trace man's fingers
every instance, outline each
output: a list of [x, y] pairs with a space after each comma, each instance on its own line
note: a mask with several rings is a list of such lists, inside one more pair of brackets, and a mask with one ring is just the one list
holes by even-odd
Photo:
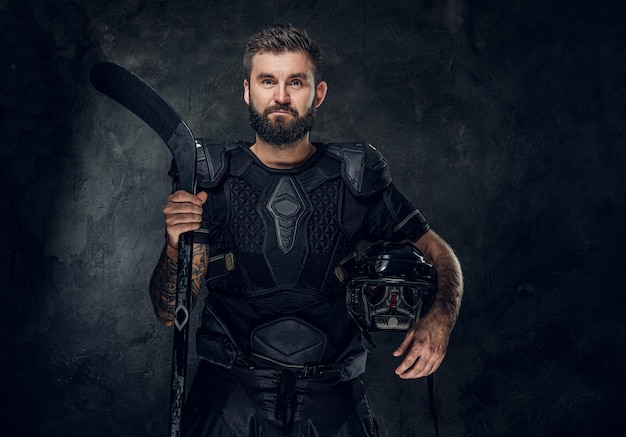
[[[420, 358], [420, 353], [421, 349], [417, 349], [414, 347], [410, 349], [398, 367], [396, 368], [395, 372], [398, 376], [404, 373], [419, 362]], [[423, 363], [419, 363], [419, 366], [422, 367]]]
[[417, 340], [413, 330], [409, 330], [400, 346], [394, 351], [393, 355], [397, 357], [406, 354], [406, 355], [398, 367], [396, 368], [395, 373], [399, 375], [403, 373], [413, 365], [419, 357], [421, 348], [416, 348], [416, 344]]
[[443, 361], [445, 356], [445, 352], [436, 351], [422, 342], [415, 344], [407, 354], [400, 365], [396, 369], [395, 373], [400, 377], [404, 379], [410, 379], [424, 377], [436, 371]]
[[173, 245], [177, 245], [181, 234], [199, 229], [201, 226], [203, 209], [202, 206], [206, 201], [209, 195], [205, 192], [201, 192], [197, 195], [193, 195], [183, 190], [179, 190], [169, 196], [166, 204], [163, 209], [168, 240]]
[[412, 379], [426, 376], [434, 371], [437, 365], [437, 360], [432, 356], [429, 357], [424, 355], [418, 356], [411, 355], [413, 356], [407, 356], [396, 370], [396, 374], [403, 379]]
[[432, 373], [439, 367], [442, 362], [445, 355], [447, 340], [440, 338], [431, 331], [425, 331], [424, 326], [420, 324], [415, 326], [408, 331], [403, 341], [398, 348], [394, 351], [393, 355], [397, 357], [403, 356], [402, 362], [396, 367], [395, 372], [400, 378], [409, 379], [422, 377]]
[[181, 211], [177, 209], [176, 211], [169, 210], [165, 214], [165, 221], [167, 226], [189, 223], [201, 223], [202, 219], [202, 215], [198, 214], [193, 211]]
[[194, 195], [186, 191], [182, 190], [178, 190], [168, 196], [168, 201], [177, 202], [193, 202]]
[[443, 361], [443, 357], [435, 358], [437, 357], [431, 357], [428, 360], [420, 358], [413, 367], [398, 376], [403, 379], [412, 379], [424, 377], [429, 375], [435, 372], [439, 367]]
[[164, 207], [163, 212], [166, 216], [178, 214], [192, 214], [200, 216], [202, 215], [203, 210], [202, 206], [206, 200], [206, 192], [203, 197], [193, 196], [190, 197], [186, 196], [178, 196], [174, 197], [174, 195], [168, 197], [168, 201]]
[[168, 226], [168, 235], [174, 235], [178, 236], [183, 233], [196, 230], [200, 228], [200, 223], [181, 223]]
[[201, 222], [185, 222], [183, 223], [179, 223], [168, 225], [166, 227], [167, 239], [173, 247], [177, 247], [181, 234], [199, 229], [201, 226]]
[[168, 196], [168, 202], [175, 203], [185, 203], [187, 202], [201, 207], [206, 201], [208, 197], [208, 193], [204, 191], [200, 191], [196, 196], [186, 191], [182, 190], [178, 190]]
[[208, 193], [204, 191], [200, 191], [196, 196], [201, 202], [200, 206], [201, 206], [205, 203], [208, 198]]
[[398, 347], [393, 353], [393, 356], [399, 357], [399, 356], [403, 355], [410, 344], [412, 340], [413, 334], [413, 333], [410, 329], [405, 336], [404, 340], [402, 342]]
[[166, 220], [165, 220], [167, 232], [172, 236], [177, 236], [185, 232], [199, 229], [201, 227], [202, 217], [201, 215], [188, 213], [179, 213], [175, 214], [170, 214], [166, 215]]

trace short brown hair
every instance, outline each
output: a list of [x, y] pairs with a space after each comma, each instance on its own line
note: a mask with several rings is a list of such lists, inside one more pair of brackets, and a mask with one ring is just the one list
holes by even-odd
[[243, 60], [245, 78], [249, 80], [251, 72], [253, 58], [257, 53], [268, 52], [278, 53], [292, 51], [302, 51], [308, 56], [313, 65], [313, 71], [316, 85], [321, 82], [322, 60], [322, 54], [318, 45], [310, 38], [305, 30], [297, 28], [289, 24], [274, 24], [257, 32], [250, 37], [246, 45]]

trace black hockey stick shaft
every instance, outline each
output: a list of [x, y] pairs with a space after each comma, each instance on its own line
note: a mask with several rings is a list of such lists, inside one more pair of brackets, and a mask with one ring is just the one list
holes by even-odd
[[[196, 142], [191, 130], [176, 111], [149, 85], [124, 67], [109, 61], [95, 63], [91, 71], [90, 79], [95, 88], [131, 111], [150, 126], [166, 144], [172, 154], [178, 173], [178, 188], [195, 194]], [[179, 246], [176, 298], [175, 321], [172, 362], [169, 437], [181, 437], [181, 422], [185, 396], [189, 334], [189, 323], [191, 296], [191, 262], [193, 246], [193, 233], [189, 232], [181, 235]]]

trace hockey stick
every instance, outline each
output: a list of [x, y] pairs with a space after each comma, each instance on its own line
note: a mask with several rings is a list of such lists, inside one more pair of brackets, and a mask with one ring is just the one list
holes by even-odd
[[[178, 173], [178, 188], [195, 194], [196, 184], [196, 141], [190, 129], [180, 116], [157, 92], [141, 79], [120, 65], [107, 61], [103, 61], [95, 64], [92, 68], [90, 78], [94, 87], [135, 114], [152, 128], [166, 144], [172, 154]], [[191, 295], [191, 261], [193, 242], [193, 232], [184, 233], [180, 238], [177, 277], [175, 324], [173, 347], [170, 404], [169, 437], [181, 437], [181, 419], [185, 396], [185, 388], [189, 334], [189, 323]]]

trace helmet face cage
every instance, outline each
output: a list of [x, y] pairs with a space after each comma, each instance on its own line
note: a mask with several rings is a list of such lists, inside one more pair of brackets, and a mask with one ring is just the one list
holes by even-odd
[[389, 330], [406, 331], [422, 317], [430, 308], [436, 289], [436, 278], [434, 270], [411, 243], [377, 243], [369, 248], [355, 264], [347, 286], [346, 301], [348, 312], [361, 328], [368, 331]]

